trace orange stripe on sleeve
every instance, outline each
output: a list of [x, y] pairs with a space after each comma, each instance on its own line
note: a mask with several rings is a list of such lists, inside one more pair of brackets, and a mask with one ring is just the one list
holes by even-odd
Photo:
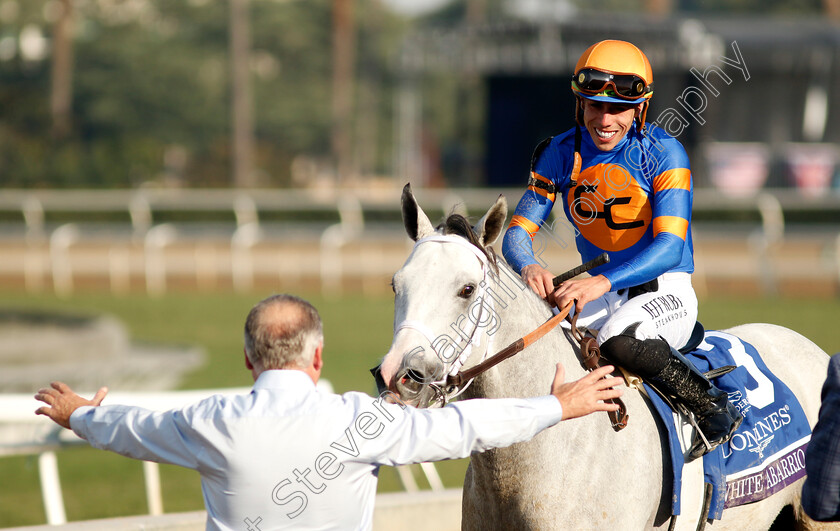
[[524, 217], [519, 215], [513, 215], [510, 223], [508, 228], [518, 226], [525, 230], [528, 234], [532, 241], [533, 241], [534, 236], [540, 227], [538, 225]]
[[654, 218], [652, 224], [654, 237], [663, 232], [667, 232], [678, 236], [684, 240], [686, 239], [688, 226], [688, 220], [677, 216], [659, 216]]
[[654, 178], [653, 183], [654, 192], [670, 189], [681, 189], [690, 191], [691, 187], [691, 177], [690, 170], [685, 168], [679, 168], [677, 169], [667, 170]]

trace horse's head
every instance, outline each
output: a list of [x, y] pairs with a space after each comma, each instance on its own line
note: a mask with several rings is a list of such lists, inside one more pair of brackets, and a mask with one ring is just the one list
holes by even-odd
[[507, 202], [502, 195], [480, 220], [472, 227], [462, 215], [452, 214], [437, 229], [433, 226], [411, 192], [410, 185], [405, 185], [402, 196], [402, 213], [406, 230], [416, 245], [403, 267], [392, 277], [395, 296], [395, 317], [393, 342], [381, 365], [380, 393], [386, 389], [397, 394], [402, 401], [420, 407], [440, 404], [459, 390], [446, 385], [446, 376], [477, 363], [487, 354], [492, 336], [499, 324], [488, 289], [491, 275], [497, 275], [495, 255], [486, 248], [495, 241], [503, 229], [507, 214]]

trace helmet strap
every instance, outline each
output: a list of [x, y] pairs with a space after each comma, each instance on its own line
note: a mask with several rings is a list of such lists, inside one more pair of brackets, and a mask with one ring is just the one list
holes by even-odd
[[640, 132], [645, 129], [646, 116], [649, 106], [649, 101], [642, 102], [642, 107], [640, 111], [639, 118], [638, 116], [637, 120]]

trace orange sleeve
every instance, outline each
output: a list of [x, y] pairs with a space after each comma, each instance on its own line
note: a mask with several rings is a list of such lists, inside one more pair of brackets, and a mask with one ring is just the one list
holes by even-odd
[[690, 170], [685, 168], [678, 168], [665, 171], [653, 179], [653, 188], [654, 192], [670, 189], [676, 189], [691, 190], [691, 177]]
[[678, 236], [684, 240], [686, 239], [688, 227], [688, 220], [677, 216], [658, 216], [652, 220], [654, 237], [662, 232], [667, 232]]
[[533, 242], [534, 236], [540, 227], [536, 224], [528, 219], [522, 216], [518, 215], [513, 215], [510, 223], [508, 228], [518, 226], [525, 230]]

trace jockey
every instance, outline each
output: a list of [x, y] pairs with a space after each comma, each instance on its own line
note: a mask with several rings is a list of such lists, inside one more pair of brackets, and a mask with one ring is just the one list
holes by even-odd
[[[527, 190], [519, 202], [503, 240], [503, 256], [537, 294], [561, 308], [574, 300], [580, 326], [596, 330], [602, 353], [611, 360], [653, 382], [660, 389], [684, 403], [693, 412], [698, 425], [713, 448], [729, 439], [743, 418], [722, 392], [677, 351], [689, 340], [698, 315], [697, 299], [690, 280], [694, 268], [691, 232], [692, 182], [687, 155], [681, 143], [657, 126], [644, 124], [653, 90], [652, 68], [645, 54], [631, 43], [607, 39], [590, 46], [578, 60], [570, 87], [576, 96], [576, 127], [539, 143], [533, 156]], [[534, 237], [542, 236], [539, 248], [552, 239], [565, 246], [573, 236], [584, 262], [606, 252], [611, 261], [592, 270], [591, 277], [566, 281], [555, 290], [552, 281], [554, 275], [543, 267], [534, 252]], [[560, 200], [568, 221], [558, 217], [552, 224], [546, 223], [556, 199]], [[694, 459], [710, 450], [697, 435], [689, 454]]]

